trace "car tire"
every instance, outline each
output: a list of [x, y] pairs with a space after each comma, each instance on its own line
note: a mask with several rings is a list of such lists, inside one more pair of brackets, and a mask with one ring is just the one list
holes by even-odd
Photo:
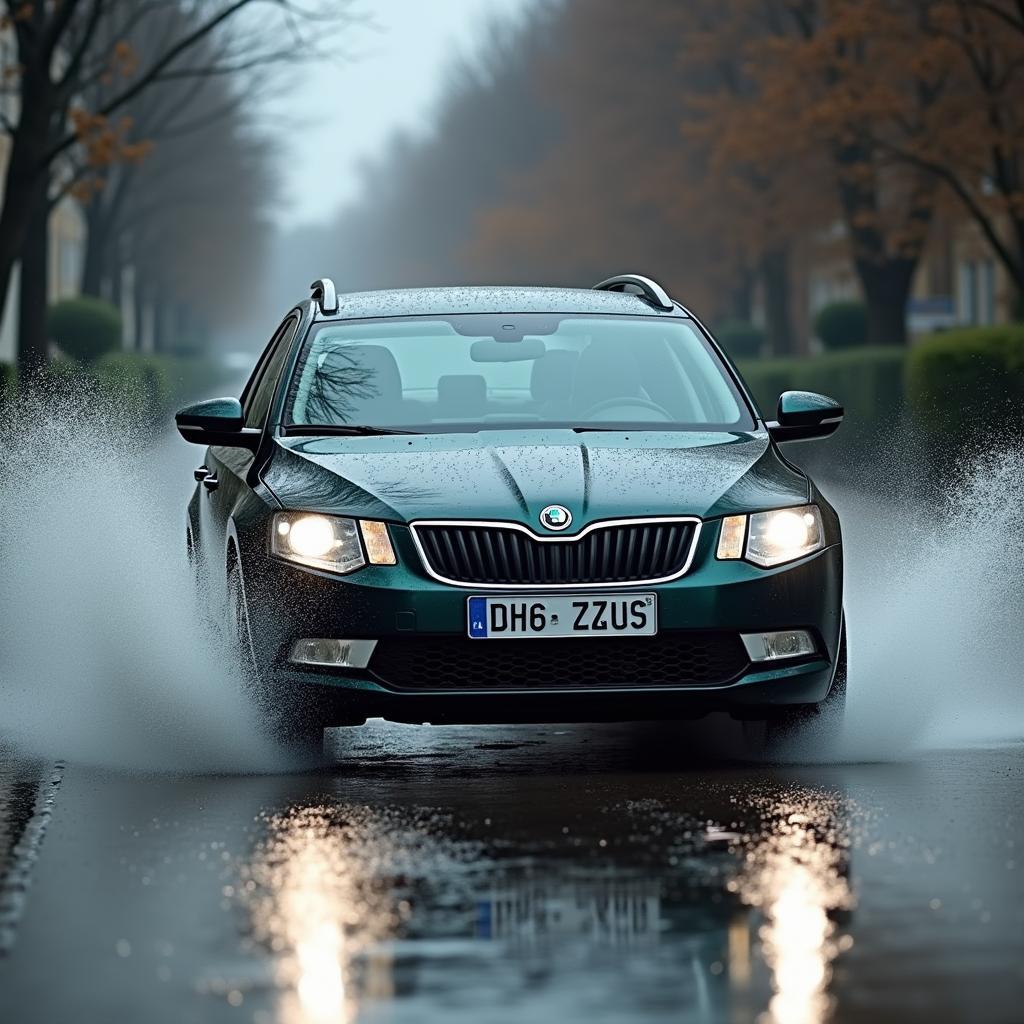
[[322, 758], [325, 722], [318, 709], [289, 696], [287, 691], [273, 687], [260, 671], [252, 640], [240, 566], [235, 558], [227, 572], [227, 628], [229, 641], [237, 653], [243, 673], [245, 691], [256, 710], [261, 727], [270, 738], [290, 755], [306, 760]]
[[848, 665], [847, 630], [844, 616], [841, 626], [840, 637], [832, 683], [827, 696], [819, 704], [791, 705], [776, 709], [764, 717], [743, 722], [744, 743], [749, 752], [767, 756], [788, 750], [800, 754], [807, 752], [823, 752], [833, 749], [841, 736], [846, 704]]

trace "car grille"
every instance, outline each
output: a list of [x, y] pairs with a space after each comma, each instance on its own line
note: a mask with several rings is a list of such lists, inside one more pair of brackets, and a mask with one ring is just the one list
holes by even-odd
[[510, 525], [453, 523], [413, 525], [428, 570], [444, 581], [483, 586], [525, 586], [627, 584], [661, 580], [681, 575], [687, 566], [698, 529], [695, 520], [654, 521], [604, 524], [577, 538], [538, 539]]
[[383, 684], [399, 690], [554, 690], [623, 687], [711, 686], [733, 681], [749, 666], [748, 657], [738, 634], [718, 631], [666, 631], [652, 637], [507, 639], [501, 640], [477, 640], [456, 636], [425, 636], [380, 639], [369, 664], [370, 672]]

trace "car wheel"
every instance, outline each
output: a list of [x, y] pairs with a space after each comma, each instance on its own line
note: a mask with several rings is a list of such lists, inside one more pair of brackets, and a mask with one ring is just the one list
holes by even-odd
[[291, 754], [304, 759], [319, 759], [323, 753], [323, 737], [325, 722], [316, 709], [289, 696], [286, 692], [271, 686], [261, 673], [253, 645], [240, 567], [236, 559], [229, 569], [227, 582], [228, 602], [227, 614], [228, 638], [237, 653], [242, 668], [245, 690], [256, 709], [262, 728], [275, 742]]
[[848, 669], [847, 634], [844, 615], [832, 684], [825, 699], [818, 704], [794, 705], [779, 708], [764, 718], [743, 722], [744, 744], [749, 752], [759, 754], [784, 753], [787, 748], [798, 754], [811, 751], [824, 751], [834, 748], [840, 737], [845, 713]]

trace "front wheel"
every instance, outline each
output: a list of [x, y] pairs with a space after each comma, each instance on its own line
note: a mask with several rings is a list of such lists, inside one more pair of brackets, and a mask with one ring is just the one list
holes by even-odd
[[762, 719], [743, 722], [744, 743], [751, 752], [771, 754], [787, 748], [798, 754], [812, 751], [823, 752], [833, 749], [840, 739], [845, 714], [848, 670], [847, 635], [844, 615], [841, 629], [832, 684], [826, 698], [818, 704], [785, 706], [778, 708]]
[[256, 710], [262, 729], [273, 741], [291, 754], [306, 759], [319, 759], [323, 753], [323, 736], [326, 723], [318, 708], [302, 701], [297, 697], [274, 687], [260, 670], [253, 643], [240, 566], [236, 560], [229, 569], [227, 581], [228, 603], [228, 628], [229, 640], [237, 651], [243, 674], [243, 683], [246, 693]]

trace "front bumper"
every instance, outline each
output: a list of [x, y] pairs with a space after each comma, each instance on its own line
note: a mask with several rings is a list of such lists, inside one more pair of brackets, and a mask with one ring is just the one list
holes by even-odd
[[[270, 558], [265, 551], [265, 532], [256, 530], [242, 557], [246, 596], [257, 657], [281, 692], [323, 704], [339, 722], [378, 717], [411, 722], [484, 722], [583, 721], [698, 717], [712, 710], [729, 710], [741, 717], [771, 705], [817, 703], [825, 698], [831, 685], [842, 619], [842, 549], [839, 542], [794, 563], [766, 571], [743, 562], [716, 560], [717, 527], [703, 529], [690, 573], [670, 583], [627, 588], [609, 587], [609, 592], [658, 592], [660, 631], [728, 631], [736, 634], [806, 628], [818, 639], [816, 656], [771, 664], [752, 663], [720, 685], [648, 685], [634, 677], [624, 686], [559, 688], [557, 677], [544, 687], [500, 688], [484, 677], [477, 686], [446, 686], [443, 678], [423, 682], [413, 691], [395, 686], [374, 675], [372, 656], [367, 670], [305, 669], [287, 662], [293, 641], [306, 637], [365, 638], [412, 644], [425, 637], [466, 637], [467, 599], [474, 589], [438, 583], [424, 572], [407, 528], [393, 525], [390, 529], [400, 562], [395, 567], [368, 567], [342, 579]], [[615, 644], [615, 639], [580, 639], [566, 641], [572, 644]], [[516, 640], [515, 644], [545, 644], [546, 640]], [[489, 644], [495, 641], [475, 640], [466, 643]]]

